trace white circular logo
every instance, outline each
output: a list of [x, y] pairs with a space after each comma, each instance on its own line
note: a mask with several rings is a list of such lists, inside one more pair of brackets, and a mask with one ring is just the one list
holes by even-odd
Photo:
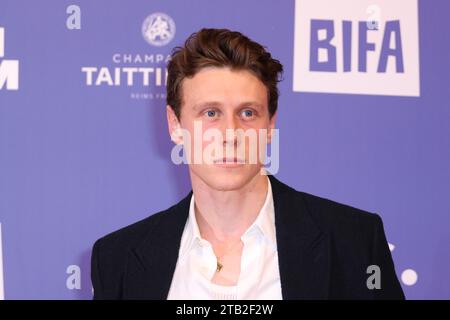
[[142, 34], [145, 40], [150, 44], [156, 46], [163, 46], [169, 43], [174, 37], [176, 28], [174, 20], [168, 15], [163, 13], [158, 12], [150, 15], [145, 19], [142, 25]]

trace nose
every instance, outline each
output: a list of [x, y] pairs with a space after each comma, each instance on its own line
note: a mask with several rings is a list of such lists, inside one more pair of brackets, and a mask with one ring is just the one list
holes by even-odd
[[225, 119], [223, 127], [222, 132], [224, 147], [236, 147], [238, 144], [238, 136], [236, 130], [239, 129], [239, 125], [238, 121], [235, 117], [234, 115], [230, 114]]

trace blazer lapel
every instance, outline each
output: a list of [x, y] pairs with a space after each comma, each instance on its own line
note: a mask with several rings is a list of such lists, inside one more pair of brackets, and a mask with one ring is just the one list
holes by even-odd
[[167, 299], [177, 261], [182, 234], [188, 217], [190, 200], [192, 195], [192, 190], [183, 200], [160, 215], [158, 220], [143, 242], [137, 248], [130, 250], [128, 260], [124, 291], [124, 299], [148, 299], [163, 300]]
[[318, 228], [312, 218], [300, 193], [279, 181], [274, 176], [269, 176], [272, 186], [274, 202], [276, 231], [279, 264], [283, 299], [328, 299], [329, 279], [329, 236]]

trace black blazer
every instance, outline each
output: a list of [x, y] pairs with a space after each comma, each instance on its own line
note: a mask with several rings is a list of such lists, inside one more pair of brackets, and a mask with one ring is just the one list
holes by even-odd
[[[271, 182], [274, 202], [277, 245], [281, 286], [283, 299], [404, 299], [404, 295], [395, 273], [394, 266], [385, 236], [382, 221], [378, 215], [295, 190], [279, 181], [274, 176], [269, 176]], [[91, 278], [94, 290], [94, 299], [167, 299], [177, 260], [182, 233], [188, 216], [192, 190], [182, 201], [166, 210], [155, 214], [143, 220], [112, 233], [96, 241], [93, 247], [91, 263]], [[381, 289], [368, 289], [366, 282], [372, 273], [366, 273], [369, 265], [378, 265], [381, 272]]]

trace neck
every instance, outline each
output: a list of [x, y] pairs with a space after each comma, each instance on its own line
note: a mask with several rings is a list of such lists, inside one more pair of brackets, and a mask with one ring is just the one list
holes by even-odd
[[264, 203], [268, 189], [268, 178], [266, 175], [256, 174], [249, 182], [238, 189], [225, 191], [213, 189], [198, 177], [191, 174], [191, 179], [195, 202], [195, 213], [201, 236], [213, 243], [219, 243], [239, 240], [242, 235], [255, 220]]

